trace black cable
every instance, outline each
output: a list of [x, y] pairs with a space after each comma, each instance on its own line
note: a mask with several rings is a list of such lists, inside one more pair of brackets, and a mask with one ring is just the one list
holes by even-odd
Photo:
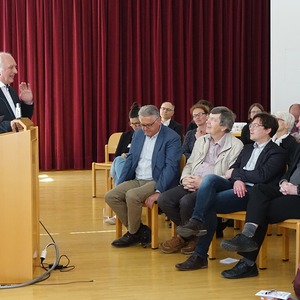
[[41, 221], [39, 221], [39, 222], [49, 236], [54, 244], [56, 243], [53, 237], [52, 236]]
[[0, 289], [9, 289], [21, 287], [27, 286], [44, 280], [45, 279], [47, 279], [51, 276], [47, 276], [51, 273], [51, 271], [55, 269], [57, 265], [59, 256], [59, 251], [57, 245], [54, 243], [52, 243], [47, 246], [53, 245], [55, 249], [56, 253], [56, 258], [53, 264], [52, 268], [51, 268], [47, 271], [41, 275], [34, 279], [23, 283], [17, 284], [0, 284]]

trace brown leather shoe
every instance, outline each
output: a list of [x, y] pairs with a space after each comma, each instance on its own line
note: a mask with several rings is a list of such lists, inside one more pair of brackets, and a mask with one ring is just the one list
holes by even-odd
[[193, 254], [196, 247], [197, 241], [198, 243], [198, 238], [199, 237], [193, 236], [188, 242], [186, 246], [181, 249], [181, 253], [186, 255], [190, 255]]
[[159, 247], [162, 253], [169, 254], [178, 252], [184, 247], [187, 245], [187, 242], [183, 240], [180, 236], [176, 236], [166, 241], [165, 242], [160, 244]]

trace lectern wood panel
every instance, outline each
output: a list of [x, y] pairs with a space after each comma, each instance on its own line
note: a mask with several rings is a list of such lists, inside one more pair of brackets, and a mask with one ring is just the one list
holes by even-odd
[[29, 130], [15, 133], [4, 134], [0, 135], [0, 191], [1, 195], [0, 202], [0, 235], [1, 239], [0, 254], [0, 283], [21, 283], [33, 279], [34, 268], [39, 262], [39, 200], [38, 177], [39, 168], [38, 163], [38, 128], [34, 127]]

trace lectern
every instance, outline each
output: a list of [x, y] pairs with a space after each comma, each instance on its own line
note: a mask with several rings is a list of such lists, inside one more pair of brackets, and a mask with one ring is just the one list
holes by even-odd
[[30, 120], [22, 119], [17, 122], [23, 126], [24, 130], [17, 132], [0, 134], [0, 237], [1, 241], [0, 248], [0, 283], [22, 283], [33, 279], [33, 273], [35, 268], [39, 263], [39, 194], [38, 177], [39, 169], [38, 146], [38, 128], [33, 125]]

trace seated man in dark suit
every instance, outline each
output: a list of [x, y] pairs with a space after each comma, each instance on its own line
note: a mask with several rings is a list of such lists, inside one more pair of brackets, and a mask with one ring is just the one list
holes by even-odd
[[14, 77], [17, 73], [17, 65], [14, 59], [11, 54], [4, 52], [0, 52], [0, 116], [4, 116], [3, 120], [0, 124], [0, 133], [8, 132], [16, 129], [15, 128], [16, 124], [11, 122], [12, 120], [16, 119], [16, 105], [19, 103], [21, 107], [22, 116], [25, 117], [31, 118], [33, 113], [33, 97], [31, 89], [29, 84], [23, 82], [19, 85], [20, 95], [20, 100], [16, 92], [10, 85], [14, 82]]
[[120, 238], [112, 242], [112, 245], [116, 247], [127, 247], [139, 243], [146, 247], [151, 241], [150, 229], [141, 223], [142, 207], [144, 202], [150, 209], [161, 193], [177, 185], [180, 173], [179, 164], [181, 157], [181, 147], [180, 136], [170, 128], [162, 125], [158, 110], [154, 105], [145, 105], [139, 111], [139, 117], [142, 129], [137, 130], [134, 135], [128, 155], [121, 174], [119, 185], [105, 194], [104, 199], [128, 229], [127, 233]]
[[300, 219], [300, 146], [298, 143], [292, 164], [288, 168], [287, 172], [279, 182], [271, 184], [261, 184], [257, 185], [251, 190], [247, 207], [246, 222], [241, 233], [237, 235], [231, 240], [223, 240], [220, 246], [226, 250], [236, 252], [243, 257], [232, 269], [224, 270], [222, 273], [223, 277], [231, 279], [243, 278], [257, 276], [258, 274], [255, 262], [267, 231], [268, 225], [278, 223], [288, 219]]
[[[210, 174], [205, 176], [200, 187], [197, 192], [196, 203], [192, 217], [186, 225], [176, 227], [178, 234], [186, 238], [193, 235], [200, 236], [194, 254], [184, 262], [176, 265], [176, 268], [180, 270], [194, 270], [208, 267], [207, 254], [209, 247], [217, 226], [217, 213], [229, 213], [237, 211], [243, 211], [247, 209], [247, 205], [249, 193], [255, 184], [264, 183], [276, 182], [284, 172], [287, 160], [287, 155], [285, 150], [273, 142], [271, 138], [276, 132], [278, 128], [278, 122], [275, 117], [267, 113], [259, 113], [254, 117], [250, 127], [250, 136], [254, 143], [245, 145], [236, 161], [226, 173], [224, 177]], [[253, 274], [257, 273], [256, 265]]]
[[179, 135], [182, 141], [183, 139], [183, 126], [177, 122], [173, 120], [172, 119], [172, 118], [174, 114], [175, 106], [170, 102], [163, 102], [161, 105], [160, 109], [160, 113], [161, 121], [163, 125], [167, 126], [172, 129], [179, 134]]

